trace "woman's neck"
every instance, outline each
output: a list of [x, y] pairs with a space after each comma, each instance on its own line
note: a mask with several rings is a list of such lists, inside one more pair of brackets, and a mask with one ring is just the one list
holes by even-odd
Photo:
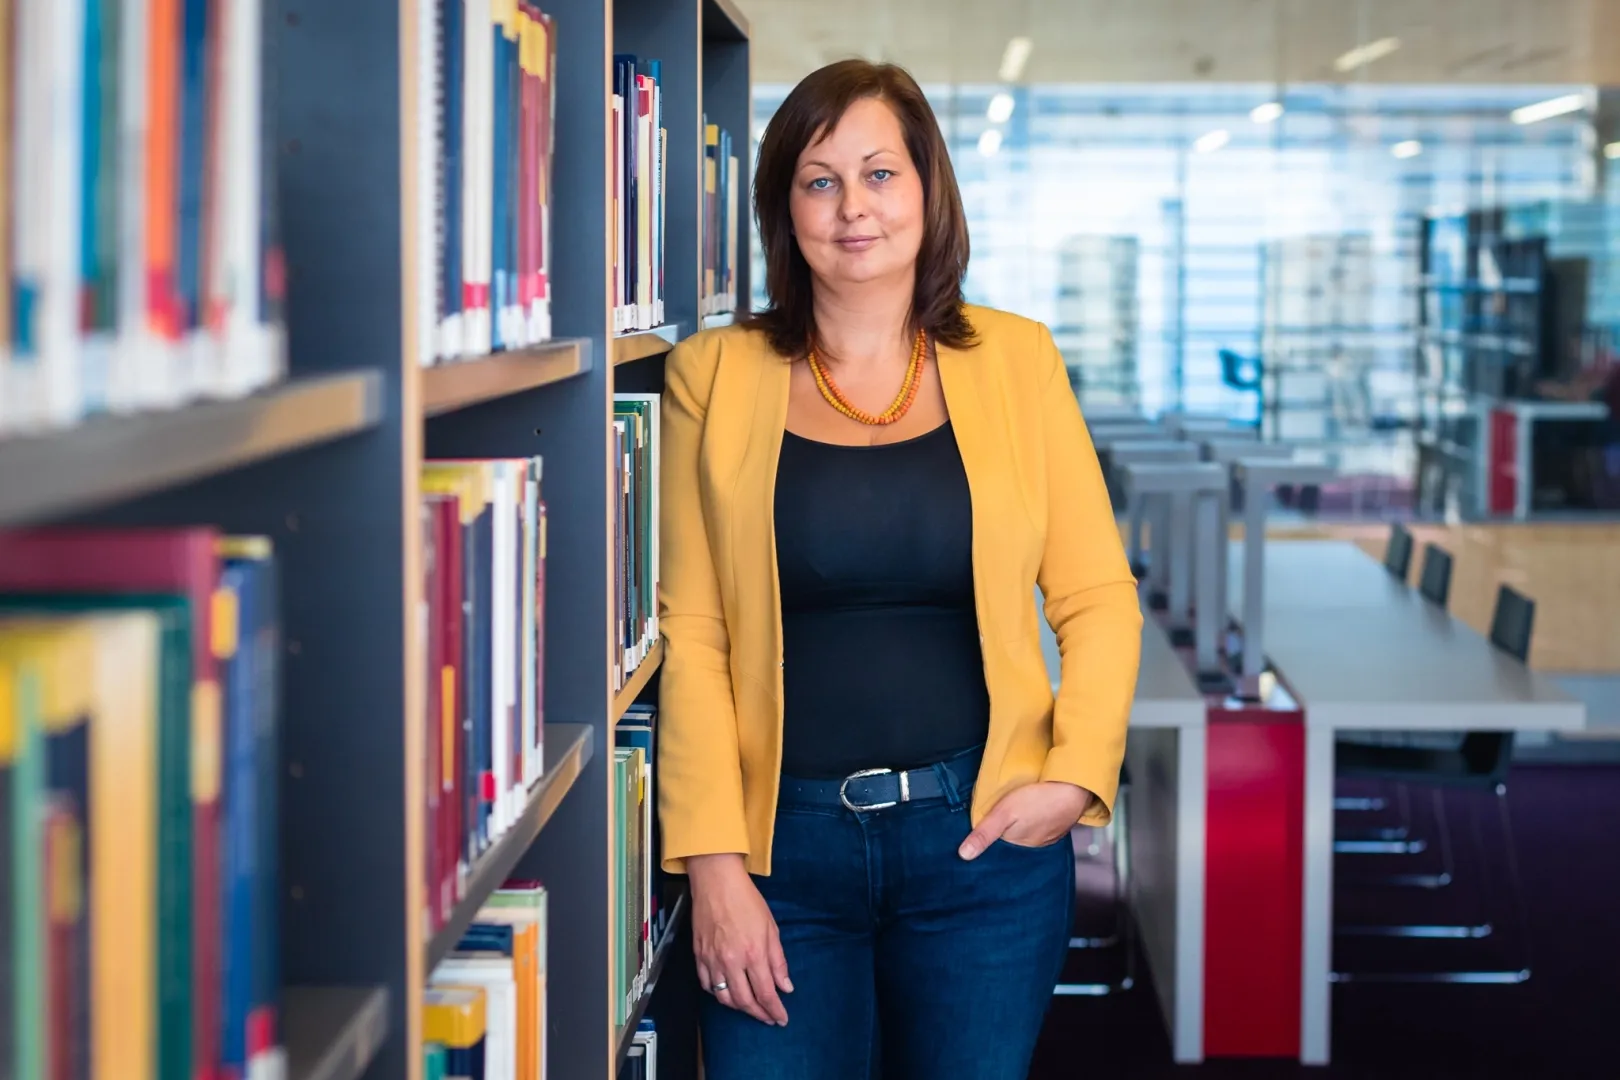
[[816, 283], [813, 304], [818, 351], [831, 366], [857, 367], [890, 362], [898, 352], [910, 352], [913, 282], [908, 280], [894, 284], [867, 282], [856, 288], [838, 288]]

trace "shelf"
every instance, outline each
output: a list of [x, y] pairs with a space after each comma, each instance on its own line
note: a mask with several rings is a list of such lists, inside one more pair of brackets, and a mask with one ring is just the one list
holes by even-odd
[[633, 1040], [633, 1036], [645, 1014], [660, 977], [672, 951], [673, 945], [680, 935], [681, 923], [686, 916], [689, 904], [689, 894], [681, 893], [673, 909], [662, 940], [655, 953], [648, 975], [646, 986], [625, 1024], [618, 1032], [617, 1068], [622, 1069]]
[[289, 1080], [359, 1080], [386, 1039], [388, 1026], [388, 994], [385, 988], [290, 987], [285, 992], [282, 1025], [286, 1044]]
[[627, 683], [614, 695], [612, 721], [615, 725], [635, 701], [661, 663], [665, 644], [661, 638], [654, 645], [642, 663], [632, 672]]
[[0, 525], [20, 525], [74, 513], [198, 479], [365, 430], [377, 424], [380, 412], [380, 376], [373, 371], [293, 380], [240, 399], [203, 402], [172, 410], [122, 417], [97, 417], [61, 431], [0, 439]]
[[582, 772], [593, 753], [593, 731], [589, 724], [546, 724], [544, 744], [550, 766], [534, 788], [520, 817], [481, 857], [468, 876], [465, 896], [456, 905], [449, 922], [433, 936], [428, 947], [427, 970], [431, 972], [459, 941], [488, 897], [504, 884]]
[[422, 368], [422, 413], [429, 418], [578, 376], [590, 369], [590, 346], [587, 338], [558, 339], [535, 346], [474, 359], [447, 362]]
[[733, 325], [735, 321], [735, 312], [723, 312], [702, 317], [701, 328], [705, 330], [722, 328]]
[[634, 331], [614, 337], [610, 343], [614, 366], [667, 353], [683, 336], [680, 324], [668, 324], [647, 330]]
[[[703, 37], [710, 39], [737, 40], [748, 40], [750, 36], [750, 27], [747, 19], [734, 0], [705, 0], [704, 8]], [[709, 16], [711, 12], [720, 16], [726, 22], [717, 24], [710, 22]]]

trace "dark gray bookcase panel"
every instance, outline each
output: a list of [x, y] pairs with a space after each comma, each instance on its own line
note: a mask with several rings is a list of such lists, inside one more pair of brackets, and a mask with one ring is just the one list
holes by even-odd
[[[612, 393], [660, 391], [664, 352], [698, 328], [703, 112], [735, 136], [745, 194], [752, 165], [747, 23], [730, 0], [545, 0], [558, 34], [552, 219], [553, 343], [506, 355], [423, 369], [413, 343], [420, 268], [415, 109], [431, 105], [417, 50], [418, 0], [269, 0], [266, 88], [278, 135], [266, 152], [277, 174], [279, 226], [286, 258], [288, 382], [247, 399], [98, 423], [28, 441], [0, 441], [0, 528], [25, 523], [198, 524], [271, 537], [280, 567], [282, 640], [282, 971], [288, 987], [286, 1026], [295, 1077], [421, 1078], [421, 991], [443, 947], [425, 928], [424, 665], [417, 614], [422, 578], [417, 482], [425, 456], [542, 456], [549, 526], [544, 705], [560, 764], [532, 795], [529, 811], [477, 879], [480, 890], [508, 875], [543, 879], [550, 893], [548, 1074], [570, 1080], [613, 1080], [621, 1038], [611, 1019], [611, 770], [614, 721], [630, 696], [655, 692], [653, 662], [626, 694], [611, 694]], [[629, 338], [610, 338], [611, 56], [619, 51], [662, 60], [667, 153], [666, 328]], [[749, 206], [739, 201], [738, 303], [747, 301]], [[687, 938], [673, 935], [659, 957], [660, 971], [689, 970]], [[658, 1015], [652, 989], [640, 1008]], [[653, 981], [662, 1001], [672, 978]]]

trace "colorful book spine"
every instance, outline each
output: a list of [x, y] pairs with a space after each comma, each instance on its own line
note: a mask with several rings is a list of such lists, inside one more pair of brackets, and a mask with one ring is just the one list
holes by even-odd
[[199, 398], [241, 396], [281, 378], [284, 369], [279, 307], [284, 285], [265, 141], [272, 137], [265, 91], [266, 12], [260, 0], [77, 0], [55, 3], [14, 0], [0, 12], [0, 52], [7, 70], [0, 111], [0, 156], [29, 168], [4, 167], [0, 203], [0, 437], [65, 427], [97, 414], [171, 408]]
[[[34, 716], [30, 728], [9, 720], [0, 759], [9, 763], [4, 909], [11, 914], [4, 939], [12, 958], [5, 1037], [19, 1076], [238, 1077], [275, 1074], [280, 1068], [276, 785], [279, 781], [275, 568], [267, 540], [217, 538], [208, 530], [153, 530], [0, 532], [0, 661], [11, 669], [0, 681], [11, 716]], [[36, 708], [13, 691], [21, 671], [39, 695]]]
[[434, 284], [436, 325], [423, 364], [451, 361], [530, 346], [550, 339], [550, 178], [552, 170], [556, 35], [552, 19], [528, 0], [435, 0], [432, 52], [423, 107], [434, 115], [424, 130], [434, 143], [436, 165], [423, 176], [434, 189], [426, 211], [434, 219], [421, 273]]

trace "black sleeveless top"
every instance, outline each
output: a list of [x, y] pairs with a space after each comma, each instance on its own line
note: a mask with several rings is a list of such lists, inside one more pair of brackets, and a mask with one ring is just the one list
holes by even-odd
[[850, 447], [824, 443], [785, 433], [776, 482], [774, 515], [784, 637], [784, 774], [809, 779], [839, 778], [869, 767], [908, 768], [934, 763], [984, 742], [989, 723], [989, 702], [974, 602], [971, 498], [960, 454], [950, 423], [898, 444]]

